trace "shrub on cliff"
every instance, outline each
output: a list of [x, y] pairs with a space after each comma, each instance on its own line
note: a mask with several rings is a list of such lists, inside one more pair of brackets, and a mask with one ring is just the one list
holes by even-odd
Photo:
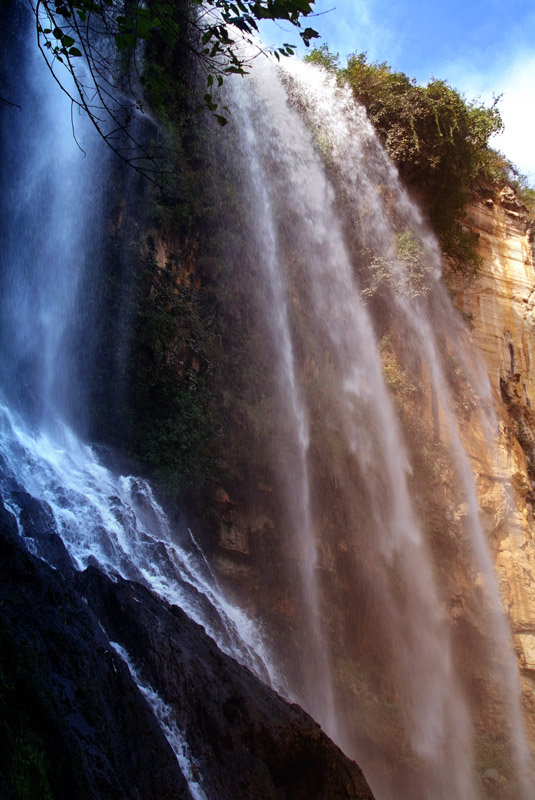
[[496, 100], [491, 107], [469, 102], [445, 81], [433, 79], [425, 86], [421, 86], [402, 72], [395, 72], [385, 63], [370, 63], [365, 53], [355, 53], [349, 56], [346, 67], [339, 68], [337, 57], [324, 45], [313, 50], [306, 60], [322, 65], [348, 83], [358, 101], [364, 105], [380, 139], [408, 185], [423, 200], [430, 222], [440, 239], [444, 250], [457, 262], [473, 267], [477, 259], [473, 242], [460, 224], [466, 203], [479, 180], [490, 177], [494, 156], [489, 144], [490, 137], [503, 128]]

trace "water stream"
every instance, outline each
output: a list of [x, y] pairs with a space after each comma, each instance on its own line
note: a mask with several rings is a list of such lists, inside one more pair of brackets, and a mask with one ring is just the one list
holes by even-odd
[[[52, 80], [34, 43], [27, 15], [15, 5], [11, 22], [13, 47], [27, 68], [5, 88], [12, 98], [20, 98], [21, 110], [2, 107], [2, 217], [0, 237], [2, 247], [0, 369], [0, 491], [4, 505], [15, 516], [21, 537], [29, 551], [59, 569], [58, 550], [50, 547], [50, 534], [59, 534], [76, 569], [97, 565], [109, 575], [139, 581], [201, 624], [222, 650], [255, 671], [267, 684], [283, 689], [257, 624], [226, 598], [183, 517], [172, 525], [145, 479], [119, 473], [107, 463], [114, 460], [106, 448], [89, 447], [82, 439], [90, 414], [87, 392], [95, 356], [94, 303], [91, 290], [102, 277], [102, 242], [105, 223], [107, 173], [111, 168], [110, 155], [83, 119], [77, 119], [75, 140], [67, 100]], [[188, 779], [192, 796], [201, 800], [206, 795], [188, 772], [186, 734], [170, 711], [129, 665], [134, 679], [153, 708]]]
[[[238, 228], [254, 255], [256, 279], [248, 282], [271, 361], [280, 452], [270, 454], [278, 478], [276, 499], [287, 549], [286, 590], [295, 601], [293, 640], [281, 663], [293, 662], [290, 691], [349, 755], [359, 760], [378, 800], [473, 800], [481, 795], [474, 767], [474, 737], [479, 722], [459, 654], [465, 645], [446, 614], [449, 583], [424, 517], [425, 491], [414, 484], [427, 468], [418, 462], [418, 425], [411, 442], [409, 412], [415, 396], [432, 406], [435, 439], [421, 445], [451, 470], [457, 504], [468, 507], [459, 537], [470, 556], [462, 568], [483, 572], [487, 586], [484, 610], [492, 619], [494, 644], [506, 655], [489, 669], [500, 688], [507, 738], [515, 765], [521, 800], [530, 798], [517, 669], [488, 548], [478, 513], [476, 489], [446, 372], [452, 352], [481, 403], [474, 422], [487, 433], [494, 426], [485, 374], [464, 350], [463, 328], [441, 286], [439, 249], [385, 156], [362, 109], [324, 73], [290, 60], [281, 70], [263, 58], [247, 79], [229, 82], [230, 125], [220, 135], [221, 161], [231, 152], [242, 211]], [[91, 318], [82, 287], [100, 262], [108, 161], [98, 142], [82, 129], [86, 158], [73, 140], [68, 107], [31, 47], [20, 41], [29, 69], [21, 79], [26, 104], [3, 125], [2, 307], [0, 441], [1, 491], [30, 550], [46, 560], [46, 547], [25, 534], [22, 495], [34, 497], [80, 570], [95, 562], [109, 574], [141, 581], [203, 625], [223, 650], [249, 666], [264, 680], [280, 690], [281, 680], [259, 626], [225, 596], [185, 522], [172, 525], [144, 479], [117, 474], [80, 436], [88, 410], [84, 401], [84, 365], [91, 356]], [[155, 695], [151, 701], [180, 760], [188, 760], [180, 729]], [[146, 697], [153, 691], [132, 673]], [[191, 777], [192, 794], [205, 797]]]
[[153, 710], [176, 757], [188, 785], [192, 800], [208, 800], [198, 778], [199, 766], [192, 757], [183, 733], [179, 729], [173, 711], [151, 687], [147, 685], [139, 675], [129, 655], [124, 648], [111, 640], [110, 644], [128, 667], [131, 675], [139, 689]]
[[[291, 462], [275, 463], [283, 490], [278, 493], [287, 535], [294, 541], [300, 577], [303, 636], [292, 657], [298, 663], [296, 696], [342, 747], [362, 764], [378, 797], [474, 798], [480, 795], [474, 770], [476, 724], [464, 674], [458, 663], [459, 640], [445, 613], [447, 585], [439, 573], [414, 486], [413, 454], [406, 443], [407, 421], [388, 387], [380, 336], [396, 336], [397, 381], [407, 380], [406, 394], [417, 391], [411, 381], [420, 381], [433, 407], [435, 448], [442, 448], [456, 484], [456, 502], [468, 508], [462, 534], [470, 550], [472, 568], [485, 575], [488, 596], [482, 614], [491, 614], [494, 644], [488, 646], [489, 669], [502, 695], [519, 793], [529, 798], [528, 757], [521, 712], [519, 682], [508, 625], [500, 608], [499, 592], [478, 511], [474, 476], [465, 453], [447, 375], [448, 359], [464, 366], [462, 377], [480, 402], [471, 419], [492, 451], [496, 421], [492, 414], [488, 378], [474, 354], [466, 353], [464, 329], [440, 281], [441, 267], [438, 247], [378, 142], [363, 110], [356, 105], [349, 90], [321, 71], [290, 59], [277, 68], [265, 61], [256, 64], [249, 80], [235, 82], [230, 99], [234, 111], [232, 153], [239, 153], [236, 181], [245, 199], [247, 230], [255, 242], [255, 268], [261, 267], [260, 278], [250, 282], [275, 361], [278, 407], [286, 438], [292, 438]], [[402, 713], [402, 725], [420, 773], [390, 779], [387, 765], [362, 743], [368, 734], [357, 720], [365, 691], [360, 685], [350, 701], [346, 687], [364, 668], [380, 702], [385, 685], [358, 662], [367, 661], [343, 640], [349, 635], [374, 640], [376, 668], [388, 675], [389, 691]], [[358, 606], [332, 610], [344, 570], [327, 564], [328, 547], [343, 549], [353, 566], [352, 581], [366, 584], [366, 603], [373, 608], [367, 624]], [[320, 520], [340, 516], [343, 540], [331, 544]], [[322, 472], [341, 475], [332, 498], [316, 476]], [[496, 662], [490, 654], [496, 643], [508, 655]], [[318, 426], [328, 429], [318, 445]], [[345, 462], [342, 471], [330, 448]], [[354, 590], [355, 605], [362, 599], [362, 591]]]

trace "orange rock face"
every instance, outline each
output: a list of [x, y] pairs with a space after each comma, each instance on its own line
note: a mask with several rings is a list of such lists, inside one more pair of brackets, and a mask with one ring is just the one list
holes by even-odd
[[500, 418], [500, 437], [493, 464], [483, 455], [484, 443], [467, 442], [478, 478], [480, 504], [494, 552], [504, 603], [510, 614], [522, 676], [525, 708], [532, 739], [535, 739], [535, 529], [533, 509], [535, 500], [535, 265], [533, 240], [535, 227], [526, 210], [507, 186], [500, 194], [473, 204], [468, 208], [467, 222], [478, 237], [478, 249], [484, 263], [476, 279], [467, 285], [454, 277], [452, 281], [460, 308], [471, 321], [473, 343], [484, 358]]

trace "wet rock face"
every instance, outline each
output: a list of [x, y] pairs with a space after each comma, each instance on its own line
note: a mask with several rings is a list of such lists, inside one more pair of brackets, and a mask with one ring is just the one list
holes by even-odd
[[112, 639], [120, 643], [130, 655], [144, 679], [154, 688], [166, 703], [179, 711], [180, 724], [185, 734], [191, 754], [198, 765], [208, 795], [219, 800], [246, 800], [250, 798], [309, 800], [313, 798], [372, 798], [371, 793], [358, 767], [343, 756], [311, 718], [295, 705], [288, 705], [275, 693], [259, 683], [249, 670], [222, 654], [199, 626], [189, 620], [179, 608], [165, 606], [141, 585], [122, 581], [114, 584], [94, 568], [79, 576], [79, 585]]
[[94, 615], [81, 596], [71, 588], [74, 573], [62, 574], [28, 553], [21, 545], [12, 519], [3, 509], [0, 524], [0, 659], [2, 682], [0, 697], [0, 796], [8, 798], [31, 797], [96, 799], [109, 798], [136, 800], [173, 798], [189, 800], [190, 796], [174, 755], [147, 704], [132, 681], [127, 667], [111, 648]]
[[478, 249], [483, 265], [475, 281], [465, 286], [453, 279], [459, 305], [471, 319], [471, 340], [484, 359], [500, 420], [500, 435], [494, 463], [482, 467], [485, 443], [473, 442], [472, 453], [478, 480], [479, 499], [500, 576], [503, 598], [511, 619], [523, 682], [524, 702], [531, 739], [535, 742], [535, 666], [532, 643], [535, 631], [535, 420], [535, 263], [533, 244], [533, 223], [524, 207], [508, 186], [502, 191], [468, 207], [467, 221], [478, 238]]
[[[19, 798], [22, 762], [31, 797], [144, 800], [192, 800], [175, 756], [143, 695], [137, 687], [126, 664], [109, 643], [113, 640], [126, 650], [142, 682], [151, 687], [172, 710], [173, 717], [186, 742], [208, 800], [315, 800], [373, 798], [358, 766], [345, 757], [307, 714], [260, 683], [248, 670], [220, 652], [211, 639], [178, 608], [167, 605], [142, 586], [119, 579], [113, 582], [93, 566], [83, 573], [76, 572], [58, 547], [58, 570], [53, 568], [24, 549], [10, 513], [2, 509], [0, 520], [0, 664], [3, 688], [0, 692], [0, 796]], [[29, 503], [28, 509], [45, 529], [46, 519]]]

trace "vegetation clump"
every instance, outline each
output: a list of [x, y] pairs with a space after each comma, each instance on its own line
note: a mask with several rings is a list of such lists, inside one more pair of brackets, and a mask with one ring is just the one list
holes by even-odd
[[134, 343], [129, 364], [128, 393], [130, 421], [128, 428], [128, 446], [132, 455], [148, 464], [161, 487], [176, 493], [177, 489], [195, 494], [212, 483], [217, 443], [217, 410], [211, 386], [210, 374], [212, 370], [211, 356], [214, 340], [211, 316], [202, 296], [191, 283], [182, 285], [170, 270], [158, 268], [153, 254], [149, 254], [150, 265], [147, 271], [151, 291], [143, 293], [138, 304], [132, 339]]
[[425, 252], [421, 241], [409, 230], [404, 230], [396, 235], [396, 250], [390, 257], [372, 256], [369, 267], [371, 275], [370, 284], [361, 292], [364, 298], [372, 298], [383, 286], [388, 285], [404, 296], [413, 298], [427, 293], [429, 289], [427, 278], [430, 270], [425, 259]]
[[504, 128], [498, 108], [499, 97], [488, 107], [477, 101], [471, 102], [445, 81], [436, 79], [423, 86], [403, 73], [394, 71], [387, 63], [369, 62], [366, 53], [354, 53], [349, 56], [345, 67], [340, 67], [338, 55], [332, 54], [326, 44], [312, 50], [305, 60], [321, 65], [350, 86], [356, 99], [364, 105], [380, 139], [407, 185], [418, 197], [426, 209], [430, 223], [439, 238], [443, 250], [450, 259], [453, 267], [474, 275], [479, 267], [475, 236], [463, 225], [466, 204], [482, 183], [489, 182], [512, 185], [527, 206], [534, 206], [535, 192], [512, 164], [490, 146], [491, 137]]
[[[250, 45], [255, 56], [262, 49], [254, 39], [259, 22], [283, 20], [297, 29], [306, 46], [319, 35], [315, 30], [302, 24], [302, 19], [313, 13], [313, 0], [180, 0], [131, 0], [125, 3], [94, 0], [29, 0], [29, 7], [35, 19], [38, 47], [59, 86], [71, 100], [72, 106], [86, 114], [99, 134], [121, 160], [159, 186], [166, 186], [170, 177], [166, 167], [167, 148], [154, 145], [151, 121], [144, 117], [145, 87], [154, 93], [159, 89], [154, 77], [143, 74], [141, 53], [147, 45], [156, 44], [160, 51], [168, 55], [179, 49], [205, 77], [205, 91], [202, 102], [223, 126], [227, 120], [213, 93], [230, 74], [246, 74], [252, 55], [243, 43]], [[295, 45], [287, 43], [271, 50], [277, 58], [294, 53]]]
[[1, 607], [0, 622], [0, 791], [1, 797], [11, 797], [17, 800], [56, 800], [69, 792], [82, 800], [87, 797], [82, 776], [74, 771], [80, 765], [71, 763], [64, 749], [64, 742], [58, 741], [57, 730], [51, 732], [51, 725], [56, 726], [59, 716], [49, 684], [49, 674], [38, 654], [38, 650], [17, 642], [13, 634], [12, 624], [8, 622]]

